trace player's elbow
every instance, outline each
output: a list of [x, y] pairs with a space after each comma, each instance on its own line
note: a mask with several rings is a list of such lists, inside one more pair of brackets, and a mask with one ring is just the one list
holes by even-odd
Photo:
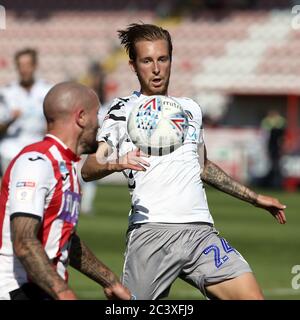
[[13, 247], [14, 253], [17, 258], [22, 259], [22, 257], [26, 256], [30, 250], [28, 241], [23, 240], [25, 239], [19, 238], [14, 241], [13, 242]]
[[84, 182], [89, 182], [94, 180], [93, 175], [91, 173], [90, 169], [88, 165], [84, 164], [82, 168], [81, 169], [81, 176]]
[[96, 156], [96, 154], [92, 154], [88, 156], [81, 169], [81, 176], [83, 181], [88, 182], [95, 180], [100, 179], [106, 175], [107, 175], [106, 171], [108, 171], [108, 163], [106, 159], [99, 156], [102, 154], [98, 154], [98, 151]]

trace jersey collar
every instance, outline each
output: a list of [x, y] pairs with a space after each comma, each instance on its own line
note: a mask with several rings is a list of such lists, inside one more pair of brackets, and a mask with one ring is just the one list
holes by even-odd
[[50, 141], [54, 144], [55, 144], [58, 149], [67, 156], [70, 160], [75, 161], [79, 161], [80, 159], [80, 157], [79, 157], [70, 149], [57, 137], [51, 134], [46, 134], [45, 138], [43, 139], [46, 140]]
[[136, 95], [137, 97], [146, 96], [141, 93], [142, 92], [136, 91], [135, 91], [134, 90], [133, 95]]
[[141, 92], [137, 91], [135, 91], [134, 90], [133, 95], [137, 95], [135, 96], [140, 97], [142, 95]]

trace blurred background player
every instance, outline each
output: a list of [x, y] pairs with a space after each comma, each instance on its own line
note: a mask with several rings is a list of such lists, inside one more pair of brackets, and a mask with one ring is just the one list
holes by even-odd
[[38, 65], [38, 55], [36, 50], [29, 48], [16, 52], [15, 57], [15, 64], [18, 75], [18, 79], [2, 89], [4, 104], [0, 113], [0, 129], [2, 136], [0, 143], [0, 152], [2, 173], [3, 175], [9, 163], [21, 150], [25, 146], [34, 142], [41, 140], [46, 130], [46, 122], [43, 114], [43, 110], [42, 106], [44, 98], [51, 86], [45, 81], [36, 77], [36, 73]]
[[[5, 101], [5, 97], [3, 92], [1, 91], [4, 89], [0, 88], [0, 118], [3, 119], [7, 117], [7, 105]], [[2, 133], [2, 129], [0, 124], [0, 142], [1, 144]], [[0, 164], [0, 179], [1, 178], [3, 174], [2, 173], [2, 169]], [[0, 158], [0, 162], [1, 164], [1, 156]]]
[[93, 152], [95, 148], [95, 139], [98, 126], [97, 115], [99, 107], [99, 101], [94, 91], [80, 84], [66, 82], [54, 86], [47, 95], [44, 102], [44, 111], [47, 122], [47, 133], [44, 140], [28, 146], [11, 162], [4, 176], [2, 186], [0, 201], [0, 299], [15, 300], [76, 299], [76, 296], [67, 284], [68, 279], [67, 266], [69, 264], [103, 287], [108, 298], [130, 299], [129, 291], [122, 286], [118, 280], [117, 276], [100, 261], [94, 255], [79, 238], [76, 231], [80, 207], [80, 187], [77, 172], [77, 166], [80, 154]]
[[269, 160], [270, 165], [270, 169], [265, 178], [265, 186], [277, 189], [282, 189], [282, 170], [280, 162], [283, 154], [283, 145], [286, 127], [286, 122], [285, 118], [281, 115], [279, 111], [271, 109], [273, 110], [269, 110], [266, 116], [262, 121], [261, 125], [262, 129], [266, 132], [267, 138], [266, 145], [267, 143], [267, 152]]
[[[141, 103], [146, 96], [157, 95], [168, 95], [173, 49], [171, 37], [168, 31], [154, 24], [129, 24], [128, 29], [118, 31], [119, 37], [129, 56], [129, 64], [139, 81], [141, 91], [134, 91], [132, 95], [114, 99], [97, 137], [99, 144], [97, 155], [89, 156], [82, 168], [82, 175], [87, 181], [103, 177], [117, 171], [123, 171], [128, 180], [131, 197], [131, 210], [129, 216], [129, 227], [127, 237], [127, 246], [123, 270], [122, 281], [138, 299], [152, 300], [167, 296], [171, 286], [178, 277], [197, 288], [206, 296], [222, 299], [262, 299], [263, 295], [248, 264], [241, 255], [222, 238], [214, 227], [214, 222], [209, 210], [203, 183], [204, 182], [223, 192], [268, 211], [281, 224], [285, 224], [284, 206], [277, 199], [259, 194], [234, 180], [215, 164], [207, 158], [202, 129], [202, 114], [200, 106], [189, 98], [173, 98], [182, 106], [189, 116], [190, 125], [184, 144], [172, 153], [164, 156], [151, 156], [146, 160], [142, 158], [127, 133], [127, 122], [128, 116], [133, 107]], [[117, 158], [109, 161], [111, 154], [116, 154]]]

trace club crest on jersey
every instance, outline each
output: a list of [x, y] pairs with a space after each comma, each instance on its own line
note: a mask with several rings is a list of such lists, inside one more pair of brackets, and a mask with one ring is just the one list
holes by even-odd
[[70, 172], [69, 171], [67, 168], [66, 163], [65, 161], [64, 161], [60, 161], [59, 164], [59, 169], [62, 175], [64, 175]]
[[77, 224], [79, 215], [80, 206], [81, 198], [80, 194], [68, 190], [64, 192], [63, 197], [63, 209], [61, 213], [58, 218], [63, 220], [74, 225], [74, 226]]

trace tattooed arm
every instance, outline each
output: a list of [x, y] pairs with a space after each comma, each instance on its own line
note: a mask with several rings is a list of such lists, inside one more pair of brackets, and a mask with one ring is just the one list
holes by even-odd
[[131, 297], [130, 293], [127, 288], [123, 287], [114, 273], [97, 258], [81, 240], [77, 234], [73, 234], [70, 251], [70, 265], [76, 269], [101, 285], [104, 289], [104, 291], [108, 299], [116, 299], [129, 300]]
[[284, 224], [286, 221], [284, 210], [287, 206], [282, 205], [277, 199], [270, 197], [258, 194], [253, 191], [247, 187], [236, 181], [227, 174], [219, 167], [211, 161], [207, 159], [206, 149], [204, 145], [203, 154], [204, 152], [203, 170], [201, 174], [201, 179], [210, 185], [217, 189], [233, 196], [256, 206], [264, 209], [270, 212], [277, 220], [280, 224]]
[[55, 299], [65, 299], [72, 300], [77, 298], [68, 286], [66, 282], [57, 274], [52, 263], [48, 257], [41, 243], [37, 238], [37, 235], [40, 225], [38, 218], [27, 216], [12, 216], [11, 224], [12, 230], [12, 237], [14, 252], [24, 267], [30, 279], [51, 296]]

